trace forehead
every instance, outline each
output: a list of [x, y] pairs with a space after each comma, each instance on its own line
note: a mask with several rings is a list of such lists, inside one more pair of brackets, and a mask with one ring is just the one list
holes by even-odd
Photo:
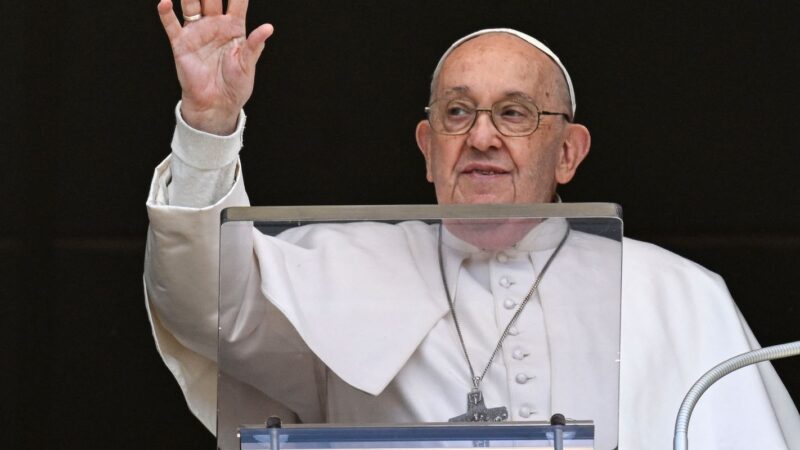
[[558, 68], [548, 56], [528, 43], [512, 35], [501, 33], [492, 33], [474, 38], [457, 47], [447, 58], [442, 67], [436, 89], [440, 94], [453, 90], [466, 88], [472, 95], [498, 95], [505, 92], [523, 92], [535, 98], [540, 94], [552, 90], [560, 73]]

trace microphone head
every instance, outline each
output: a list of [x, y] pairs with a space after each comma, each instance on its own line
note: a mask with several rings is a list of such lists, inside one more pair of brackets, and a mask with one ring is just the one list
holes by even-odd
[[552, 415], [550, 419], [550, 422], [551, 426], [558, 426], [558, 425], [562, 426], [566, 425], [566, 419], [564, 415], [559, 413], [555, 413], [557, 414]]
[[281, 428], [282, 426], [282, 422], [280, 417], [276, 416], [269, 416], [266, 422], [266, 428]]

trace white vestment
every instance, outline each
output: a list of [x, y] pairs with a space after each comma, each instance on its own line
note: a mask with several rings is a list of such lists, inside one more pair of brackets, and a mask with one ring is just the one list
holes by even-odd
[[[225, 338], [236, 345], [228, 367], [242, 383], [238, 408], [243, 415], [264, 409], [262, 390], [285, 405], [303, 421], [370, 422], [442, 421], [464, 412], [470, 380], [444, 295], [436, 257], [435, 230], [418, 222], [395, 226], [369, 224], [307, 227], [291, 232], [280, 241], [266, 238], [254, 229], [240, 232], [229, 247], [242, 283], [225, 289], [239, 289], [244, 300], [224, 321], [235, 324]], [[655, 246], [627, 239], [623, 242], [619, 444], [622, 449], [670, 449], [675, 416], [684, 394], [695, 380], [716, 363], [758, 346], [718, 275]], [[596, 319], [612, 310], [587, 304], [580, 275], [599, 270], [595, 280], [603, 280], [602, 268], [588, 269], [602, 239], [574, 232], [541, 284], [541, 296], [530, 303], [481, 384], [488, 406], [508, 405], [513, 420], [544, 420], [557, 411], [576, 419], [594, 419], [598, 424], [597, 449], [611, 441], [599, 431], [617, 424], [606, 412], [612, 403], [602, 392], [575, 392], [572, 386], [604, 385], [616, 372], [616, 364], [607, 351], [617, 336]], [[241, 176], [227, 195], [211, 207], [199, 208], [168, 206], [164, 200], [170, 172], [169, 159], [157, 168], [147, 205], [150, 219], [145, 272], [147, 303], [159, 351], [183, 389], [191, 409], [210, 430], [215, 431], [219, 214], [224, 207], [248, 205]], [[445, 254], [446, 273], [476, 370], [481, 371], [513, 309], [507, 300], [521, 299], [564, 231], [563, 222], [546, 222], [531, 233], [543, 237], [528, 248], [485, 256], [450, 235]], [[701, 400], [692, 418], [689, 440], [694, 448], [743, 448], [778, 449], [800, 445], [800, 416], [769, 363], [737, 371], [716, 384]], [[403, 260], [405, 254], [420, 265], [387, 272], [391, 260]], [[578, 358], [576, 365], [560, 356], [581, 348], [601, 350]], [[286, 342], [266, 337], [272, 330], [286, 330]], [[351, 261], [357, 271], [341, 272], [341, 261]], [[316, 357], [293, 337], [295, 328]], [[365, 298], [348, 299], [349, 292], [361, 292]], [[304, 394], [282, 398], [281, 391]]]

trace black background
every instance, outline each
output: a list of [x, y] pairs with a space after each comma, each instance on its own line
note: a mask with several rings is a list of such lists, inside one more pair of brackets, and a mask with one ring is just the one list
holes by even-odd
[[[490, 26], [510, 26], [531, 33], [552, 47], [569, 69], [577, 89], [578, 119], [592, 130], [593, 148], [574, 182], [560, 191], [566, 201], [612, 201], [624, 206], [626, 235], [663, 245], [722, 274], [762, 345], [800, 339], [797, 276], [800, 236], [797, 124], [800, 70], [800, 7], [796, 2], [668, 3], [529, 1], [252, 1], [248, 20], [251, 27], [268, 20], [277, 26], [259, 66], [256, 90], [247, 108], [249, 118], [242, 161], [252, 203], [262, 205], [431, 203], [435, 200], [412, 134], [427, 99], [430, 74], [440, 54], [459, 36]], [[156, 354], [144, 308], [141, 275], [146, 218], [144, 204], [153, 167], [168, 154], [179, 90], [168, 44], [157, 17], [155, 0], [130, 2], [3, 2], [0, 18], [7, 42], [2, 46], [1, 183], [4, 211], [0, 225], [0, 252], [3, 360], [3, 435], [14, 447], [89, 448], [214, 448], [214, 440], [188, 412], [177, 385]], [[796, 401], [800, 396], [800, 357], [775, 363]]]

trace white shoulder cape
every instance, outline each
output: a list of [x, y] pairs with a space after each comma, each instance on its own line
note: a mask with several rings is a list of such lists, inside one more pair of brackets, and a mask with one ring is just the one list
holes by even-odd
[[[723, 281], [716, 275], [691, 262], [652, 245], [625, 238], [623, 246], [623, 281], [620, 411], [620, 448], [670, 448], [674, 418], [684, 394], [693, 382], [716, 363], [759, 346], [728, 293]], [[229, 194], [214, 206], [200, 209], [164, 206], [163, 196], [170, 169], [167, 160], [157, 168], [148, 200], [149, 228], [144, 278], [146, 302], [159, 352], [181, 386], [190, 408], [212, 432], [216, 429], [216, 363], [219, 214], [224, 207], [248, 205], [241, 176]], [[292, 278], [301, 271], [289, 270], [266, 273], [258, 270], [259, 256], [277, 254], [304, 265], [327, 282], [349, 288], [331, 291], [348, 292], [354, 286], [363, 292], [376, 292], [395, 297], [395, 301], [372, 305], [383, 316], [395, 319], [391, 322], [358, 327], [336, 326], [348, 336], [306, 335], [307, 343], [340, 379], [370, 394], [380, 394], [437, 321], [448, 312], [440, 299], [414, 298], [413, 314], [401, 306], [406, 294], [441, 290], [439, 274], [425, 274], [403, 264], [386, 278], [365, 280], [355, 273], [350, 277], [328, 277], [315, 253], [326, 249], [314, 243], [320, 236], [295, 236], [296, 240], [310, 239], [305, 248], [269, 248], [279, 244], [254, 237], [252, 229], [236, 246], [245, 277], [258, 284], [267, 297], [271, 288], [287, 282], [295, 289], [315, 289], [310, 280]], [[800, 415], [770, 364], [763, 364], [736, 372], [714, 386], [701, 401], [693, 416], [689, 439], [696, 448], [800, 448]], [[275, 305], [292, 322], [340, 321], [340, 326], [360, 319], [335, 314], [337, 303], [347, 299], [338, 299], [300, 313], [289, 301]], [[244, 385], [241, 412], [260, 411], [273, 400]], [[309, 422], [321, 414], [313, 405], [316, 399], [303, 399], [291, 409]], [[366, 242], [350, 251], [358, 253], [398, 247], [391, 242]], [[339, 338], [358, 347], [331, 356], [324, 353], [338, 346], [325, 341]], [[260, 332], [252, 320], [242, 318], [240, 330], [242, 336]], [[248, 317], [268, 313], [272, 306], [251, 306]], [[362, 363], [382, 359], [381, 370], [364, 371]], [[399, 226], [389, 239], [409, 240], [408, 232]], [[349, 230], [339, 227], [330, 229], [347, 242]], [[382, 351], [390, 338], [394, 350], [389, 360]], [[425, 234], [411, 233], [414, 240]], [[395, 255], [400, 259], [415, 255]], [[331, 242], [330, 236], [318, 242]]]

